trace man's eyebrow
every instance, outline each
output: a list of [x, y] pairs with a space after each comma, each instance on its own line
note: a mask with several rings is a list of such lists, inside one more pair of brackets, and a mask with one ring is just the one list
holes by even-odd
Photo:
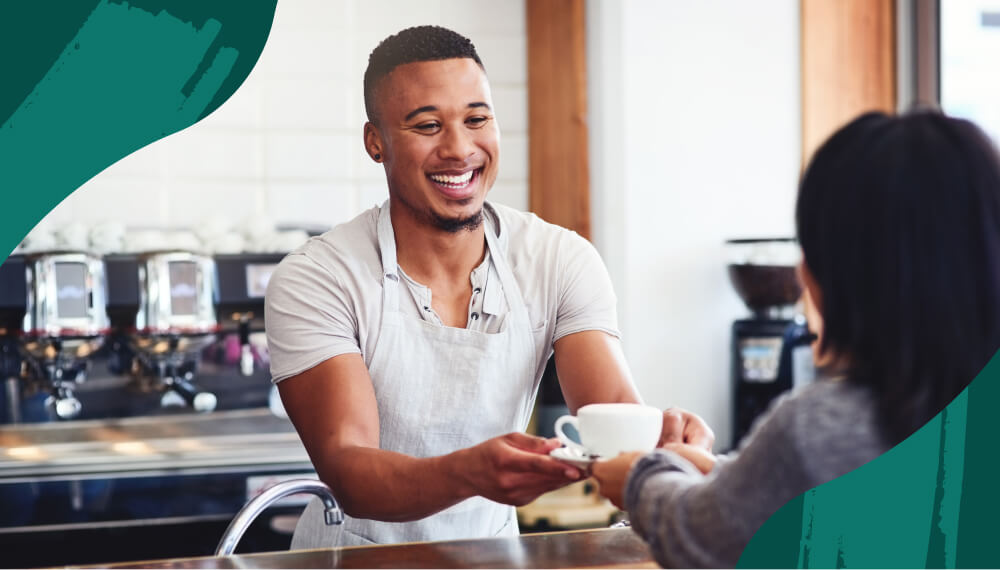
[[404, 120], [408, 121], [415, 116], [425, 112], [436, 111], [438, 107], [432, 106], [423, 106], [412, 111], [405, 116]]
[[[405, 116], [404, 120], [407, 121], [420, 114], [425, 112], [436, 111], [439, 109], [435, 106], [430, 105], [418, 108], [412, 111]], [[482, 102], [473, 102], [468, 105], [469, 108], [485, 108], [488, 110], [492, 110], [489, 104]]]

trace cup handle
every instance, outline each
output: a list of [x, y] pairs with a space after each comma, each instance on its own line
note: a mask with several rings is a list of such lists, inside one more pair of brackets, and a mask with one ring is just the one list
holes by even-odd
[[569, 438], [562, 430], [564, 425], [569, 424], [576, 428], [579, 433], [579, 423], [577, 417], [570, 415], [565, 415], [558, 418], [554, 426], [554, 431], [559, 441], [569, 448], [577, 450], [582, 454], [589, 453], [585, 447]]

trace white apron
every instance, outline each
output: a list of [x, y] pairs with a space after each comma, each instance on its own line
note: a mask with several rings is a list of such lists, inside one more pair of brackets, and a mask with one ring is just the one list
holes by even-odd
[[[383, 314], [378, 343], [368, 365], [378, 405], [381, 448], [417, 457], [438, 456], [475, 445], [493, 437], [526, 429], [537, 389], [536, 374], [538, 359], [526, 306], [488, 215], [484, 214], [486, 242], [510, 311], [500, 332], [493, 334], [438, 325], [399, 313], [400, 281], [394, 236], [387, 201], [380, 210], [377, 229], [383, 268]], [[346, 517], [342, 526], [325, 526], [321, 503], [317, 498], [310, 502], [299, 522], [292, 543], [292, 549], [471, 538], [518, 534], [514, 508], [475, 496], [419, 521], [400, 523], [384, 522]]]

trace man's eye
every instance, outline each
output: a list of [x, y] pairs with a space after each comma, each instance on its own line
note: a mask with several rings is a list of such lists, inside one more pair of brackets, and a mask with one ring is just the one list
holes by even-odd
[[425, 132], [432, 132], [438, 128], [439, 124], [435, 122], [430, 122], [426, 123], [422, 123], [415, 126], [414, 128], [420, 131]]
[[483, 125], [488, 122], [489, 118], [482, 116], [478, 116], [476, 117], [472, 117], [467, 119], [467, 123], [474, 127], [478, 127]]

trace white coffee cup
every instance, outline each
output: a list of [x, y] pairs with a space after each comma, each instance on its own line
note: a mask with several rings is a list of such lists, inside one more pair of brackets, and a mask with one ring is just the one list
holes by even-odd
[[[613, 403], [611, 404], [591, 404], [579, 408], [576, 416], [566, 415], [559, 418], [555, 423], [554, 430], [559, 440], [569, 448], [578, 451], [584, 455], [594, 455], [610, 458], [627, 451], [652, 451], [656, 446], [662, 431], [663, 413], [658, 408], [639, 404]], [[573, 425], [578, 431], [581, 443], [574, 442], [564, 432], [562, 427], [568, 424]]]

